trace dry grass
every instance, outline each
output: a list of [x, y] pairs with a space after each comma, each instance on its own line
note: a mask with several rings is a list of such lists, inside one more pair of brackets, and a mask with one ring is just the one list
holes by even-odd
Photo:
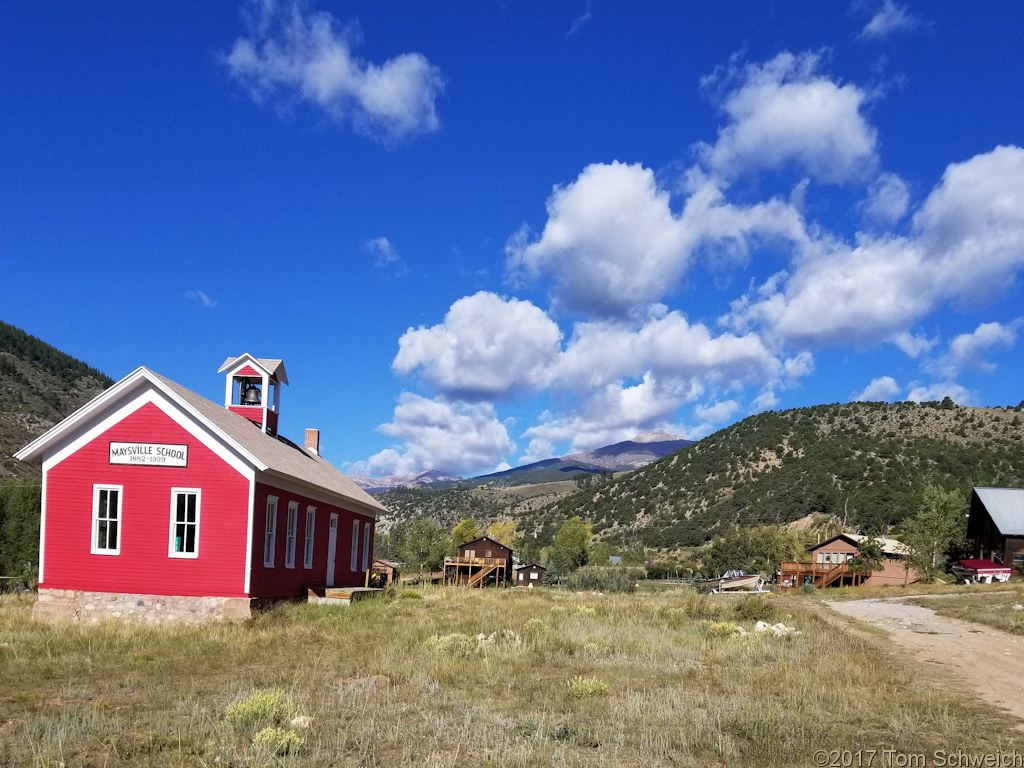
[[1024, 586], [1018, 582], [1009, 584], [978, 585], [962, 586], [959, 592], [927, 597], [914, 598], [911, 602], [930, 609], [942, 616], [988, 625], [1004, 631], [1019, 635], [1024, 635], [1024, 610], [1014, 610], [1014, 605], [1024, 605]]
[[[48, 627], [29, 620], [30, 600], [4, 596], [0, 607], [0, 765], [229, 766], [622, 766], [809, 765], [817, 749], [889, 749], [917, 753], [957, 747], [974, 752], [1024, 750], [1024, 744], [1002, 714], [979, 702], [956, 699], [930, 685], [880, 640], [855, 636], [820, 619], [815, 601], [772, 597], [781, 620], [803, 631], [799, 636], [715, 638], [700, 629], [711, 613], [739, 624], [733, 601], [692, 597], [685, 592], [600, 597], [543, 591], [437, 589], [425, 591], [426, 600], [370, 600], [345, 609], [303, 605], [287, 606], [240, 625], [161, 628], [117, 625]], [[281, 690], [312, 720], [299, 753], [278, 758], [254, 747], [251, 734], [233, 729], [224, 719], [228, 705], [255, 692]], [[478, 644], [467, 653], [439, 652], [436, 639], [458, 634]], [[608, 694], [581, 696], [575, 680], [598, 681]]]

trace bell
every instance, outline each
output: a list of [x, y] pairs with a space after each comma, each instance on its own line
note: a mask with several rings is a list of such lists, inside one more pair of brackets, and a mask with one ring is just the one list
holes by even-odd
[[250, 385], [245, 391], [243, 402], [246, 405], [260, 405], [260, 391], [256, 386]]

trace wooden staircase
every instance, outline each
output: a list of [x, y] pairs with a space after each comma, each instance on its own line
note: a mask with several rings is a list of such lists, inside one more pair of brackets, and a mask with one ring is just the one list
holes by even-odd
[[848, 572], [845, 563], [839, 563], [826, 572], [814, 579], [814, 586], [818, 588], [823, 588], [831, 584], [842, 576]]
[[471, 576], [467, 583], [467, 587], [482, 586], [484, 579], [489, 575], [495, 572], [498, 568], [498, 564], [494, 564], [485, 566], [479, 571]]

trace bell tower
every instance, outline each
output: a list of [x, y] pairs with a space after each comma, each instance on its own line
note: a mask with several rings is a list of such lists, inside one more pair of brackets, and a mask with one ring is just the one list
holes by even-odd
[[280, 401], [280, 386], [289, 384], [282, 359], [258, 359], [246, 353], [237, 357], [230, 357], [223, 363], [218, 372], [226, 372], [225, 407], [251, 421], [268, 434], [277, 435]]

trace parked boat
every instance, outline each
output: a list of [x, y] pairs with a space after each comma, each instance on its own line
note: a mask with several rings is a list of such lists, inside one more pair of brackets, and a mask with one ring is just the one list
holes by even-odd
[[718, 580], [711, 580], [712, 593], [745, 591], [754, 592], [761, 591], [764, 582], [759, 574], [748, 574], [740, 570], [729, 570]]
[[997, 563], [991, 560], [979, 559], [963, 559], [950, 568], [960, 583], [980, 583], [1007, 582], [1011, 574], [1011, 568]]

